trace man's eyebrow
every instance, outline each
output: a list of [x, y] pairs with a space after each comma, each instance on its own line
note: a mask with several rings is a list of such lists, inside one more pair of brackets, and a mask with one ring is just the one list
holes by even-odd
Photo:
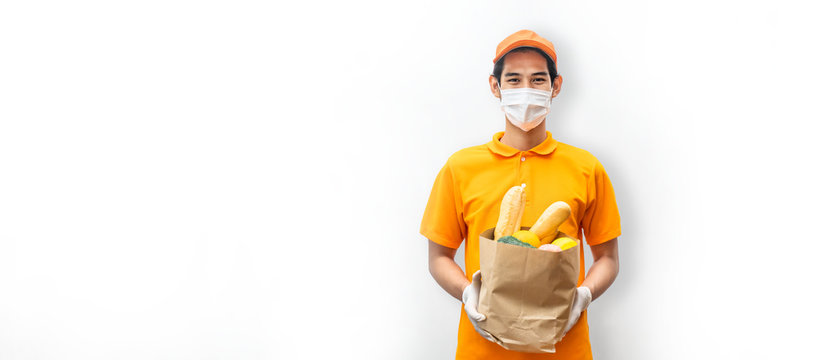
[[[546, 76], [550, 75], [546, 72], [536, 72], [538, 73], [533, 73], [532, 76]], [[518, 73], [507, 73], [503, 75], [506, 77], [520, 76], [520, 74]]]

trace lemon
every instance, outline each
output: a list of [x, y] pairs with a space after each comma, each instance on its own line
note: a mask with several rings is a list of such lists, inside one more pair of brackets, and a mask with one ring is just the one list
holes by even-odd
[[577, 245], [577, 243], [573, 240], [567, 237], [562, 237], [555, 240], [550, 244], [553, 244], [559, 246], [562, 250], [566, 250]]
[[540, 240], [533, 232], [526, 230], [520, 230], [511, 235], [523, 242], [527, 243], [537, 249], [541, 244]]

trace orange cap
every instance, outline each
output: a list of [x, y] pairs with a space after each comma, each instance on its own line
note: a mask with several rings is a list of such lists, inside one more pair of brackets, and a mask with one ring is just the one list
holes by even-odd
[[521, 30], [512, 34], [499, 43], [496, 50], [496, 55], [493, 61], [495, 63], [504, 55], [515, 48], [522, 47], [532, 47], [537, 48], [545, 52], [554, 62], [556, 68], [557, 60], [556, 53], [553, 45], [551, 42], [532, 31], [528, 30]]

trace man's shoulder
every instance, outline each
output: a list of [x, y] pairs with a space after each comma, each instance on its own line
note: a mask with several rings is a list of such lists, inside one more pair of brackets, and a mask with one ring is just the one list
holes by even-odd
[[450, 155], [447, 161], [450, 167], [461, 169], [476, 166], [484, 165], [488, 162], [492, 161], [493, 159], [486, 143], [477, 145], [469, 146], [456, 151]]
[[558, 145], [556, 154], [562, 157], [566, 158], [575, 163], [579, 165], [588, 166], [592, 166], [598, 162], [598, 160], [591, 152], [587, 150], [574, 145], [572, 145], [558, 141]]
[[465, 160], [469, 160], [473, 157], [488, 154], [489, 150], [487, 144], [483, 143], [485, 144], [480, 144], [466, 147], [456, 151], [449, 157], [452, 158]]

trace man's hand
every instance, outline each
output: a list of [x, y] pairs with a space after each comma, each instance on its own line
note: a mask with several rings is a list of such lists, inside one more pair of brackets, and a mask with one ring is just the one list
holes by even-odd
[[561, 340], [570, 329], [575, 325], [581, 315], [582, 311], [586, 310], [592, 300], [592, 296], [591, 292], [589, 288], [585, 286], [581, 286], [577, 288], [576, 296], [574, 298], [570, 312], [569, 319], [564, 331], [560, 337]]
[[475, 330], [484, 338], [489, 341], [494, 342], [494, 338], [478, 326], [478, 322], [484, 321], [486, 317], [477, 311], [480, 290], [482, 282], [481, 272], [479, 270], [473, 274], [471, 283], [460, 267], [455, 263], [454, 258], [457, 249], [444, 246], [429, 240], [429, 269], [431, 274], [441, 287], [464, 304], [464, 309]]
[[562, 335], [563, 336], [574, 326], [580, 316], [582, 311], [586, 310], [593, 298], [598, 298], [614, 281], [618, 273], [619, 268], [618, 245], [618, 238], [614, 238], [599, 244], [590, 246], [594, 258], [594, 262], [589, 271], [581, 286], [577, 288], [577, 295], [574, 299], [567, 326]]
[[489, 341], [494, 342], [494, 339], [484, 330], [477, 323], [485, 320], [485, 315], [478, 312], [477, 308], [479, 301], [479, 295], [482, 282], [481, 272], [478, 269], [473, 275], [472, 282], [467, 286], [465, 288], [462, 295], [462, 300], [464, 305], [464, 309], [475, 330], [484, 338]]

